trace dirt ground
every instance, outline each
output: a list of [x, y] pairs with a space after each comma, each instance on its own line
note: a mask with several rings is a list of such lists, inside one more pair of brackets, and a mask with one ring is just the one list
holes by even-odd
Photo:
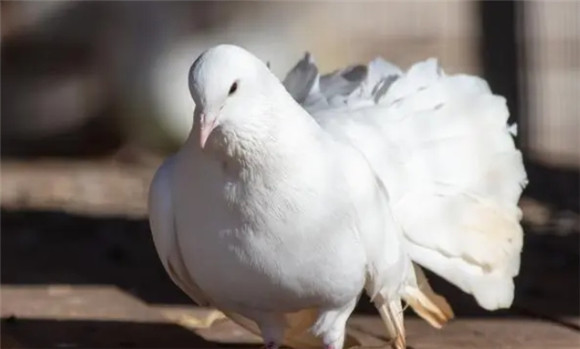
[[[1, 278], [2, 348], [139, 348], [256, 348], [259, 342], [257, 338], [227, 320], [220, 319], [207, 329], [199, 321], [212, 315], [212, 310], [197, 307], [169, 280], [157, 258], [146, 219], [146, 199], [148, 183], [161, 159], [152, 156], [129, 162], [117, 159], [83, 160], [2, 161]], [[472, 299], [439, 278], [431, 275], [434, 288], [447, 296], [458, 317], [441, 331], [433, 329], [410, 313], [407, 321], [408, 343], [414, 349], [429, 348], [580, 348], [580, 286], [578, 216], [572, 212], [555, 212], [538, 201], [526, 199], [522, 201], [524, 208], [526, 231], [521, 273], [516, 280], [516, 297], [514, 306], [508, 311], [488, 313], [478, 308]], [[349, 324], [349, 331], [368, 347], [385, 345], [385, 334], [379, 319], [369, 303], [363, 298]]]

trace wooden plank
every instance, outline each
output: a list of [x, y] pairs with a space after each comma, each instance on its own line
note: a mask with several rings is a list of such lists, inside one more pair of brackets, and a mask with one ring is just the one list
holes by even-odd
[[[231, 323], [218, 326], [209, 331], [214, 335], [207, 340], [173, 321], [170, 317], [118, 288], [110, 286], [77, 286], [57, 285], [21, 286], [3, 285], [1, 296], [2, 314], [3, 318], [1, 326], [3, 348], [53, 348], [57, 347], [114, 348], [136, 347], [159, 348], [227, 348], [232, 346], [228, 343], [235, 342], [235, 348], [243, 348], [238, 343], [245, 343], [235, 336], [236, 341], [227, 341], [241, 330]], [[186, 307], [190, 315], [202, 318], [210, 311], [202, 308]], [[218, 341], [220, 337], [225, 340]]]
[[[414, 349], [427, 349], [444, 348], [448, 349], [479, 348], [498, 348], [524, 349], [535, 348], [580, 348], [580, 333], [548, 322], [525, 318], [507, 318], [461, 318], [453, 321], [441, 330], [434, 329], [418, 318], [406, 319], [407, 341], [408, 345]], [[350, 326], [369, 333], [374, 336], [384, 338], [385, 334], [384, 326], [378, 318], [370, 316], [359, 316], [354, 318], [349, 322]]]
[[[241, 343], [262, 344], [261, 338], [253, 334], [229, 320], [221, 313], [213, 309], [203, 308], [192, 306], [155, 306], [156, 309], [173, 322], [191, 330], [208, 341], [219, 343]], [[222, 316], [215, 316], [218, 312]]]
[[[229, 320], [217, 319], [211, 327], [203, 328], [198, 324], [214, 314], [214, 310], [190, 306], [152, 306], [115, 287], [109, 286], [69, 286], [63, 285], [41, 286], [16, 286], [4, 285], [2, 291], [2, 315], [6, 318], [2, 321], [3, 347], [19, 347], [23, 348], [65, 346], [94, 347], [134, 347], [197, 348], [255, 346], [261, 342], [258, 337], [249, 333]], [[408, 317], [406, 321], [408, 344], [412, 349], [497, 348], [525, 349], [534, 348], [580, 348], [580, 332], [563, 326], [539, 319], [512, 316], [477, 318], [464, 317], [453, 321], [442, 330], [433, 329], [417, 317]], [[367, 348], [384, 347], [386, 342], [384, 325], [378, 316], [354, 314], [349, 323], [349, 332], [358, 337]]]
[[81, 320], [158, 322], [166, 319], [160, 313], [147, 307], [146, 304], [129, 294], [114, 286], [84, 286], [52, 285], [24, 286], [2, 285], [1, 301], [1, 312], [3, 317], [14, 316], [18, 318], [65, 320]]

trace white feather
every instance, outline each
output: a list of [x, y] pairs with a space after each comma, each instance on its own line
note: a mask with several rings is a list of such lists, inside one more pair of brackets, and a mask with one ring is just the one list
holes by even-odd
[[389, 191], [395, 219], [402, 225], [412, 259], [455, 284], [466, 292], [473, 294], [483, 308], [492, 309], [509, 307], [513, 299], [513, 277], [517, 275], [523, 241], [522, 230], [519, 222], [521, 215], [517, 202], [527, 181], [521, 154], [515, 147], [512, 137], [515, 125], [508, 128], [506, 123], [509, 115], [504, 98], [492, 94], [486, 82], [480, 78], [464, 75], [446, 76], [433, 59], [413, 65], [405, 75], [399, 77], [377, 101], [367, 94], [340, 107], [312, 108], [305, 106], [326, 131], [338, 137], [346, 139], [364, 154]]

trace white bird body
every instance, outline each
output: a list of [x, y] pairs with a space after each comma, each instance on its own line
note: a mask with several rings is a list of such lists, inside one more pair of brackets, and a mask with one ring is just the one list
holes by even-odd
[[[189, 167], [190, 161], [176, 161], [175, 173], [186, 174], [175, 177], [175, 187], [184, 189], [174, 193], [176, 206], [189, 207], [192, 197], [203, 198], [204, 205], [198, 205], [186, 215], [176, 216], [176, 229], [185, 261], [199, 286], [221, 307], [239, 312], [245, 309], [290, 312], [317, 306], [342, 304], [358, 295], [364, 283], [366, 257], [354, 227], [353, 215], [348, 212], [355, 203], [348, 199], [353, 196], [347, 188], [335, 188], [317, 185], [317, 175], [328, 179], [330, 167], [324, 162], [335, 162], [312, 151], [298, 159], [292, 154], [269, 154], [280, 160], [273, 164], [285, 167], [264, 171], [273, 175], [252, 177], [250, 173], [229, 173], [222, 168], [222, 164], [204, 159]], [[326, 218], [316, 214], [320, 210], [305, 210], [323, 202], [317, 202], [319, 197], [330, 197], [337, 207], [337, 212], [326, 212]], [[284, 192], [287, 188], [275, 171], [279, 171], [302, 185], [291, 187], [291, 192]], [[184, 157], [190, 159], [205, 156], [197, 151], [187, 151], [187, 147], [176, 158]], [[327, 231], [332, 231], [333, 239], [328, 239]], [[333, 258], [335, 254], [346, 258]], [[353, 283], [344, 283], [345, 278]]]
[[[397, 348], [405, 347], [401, 297], [429, 322], [438, 328], [454, 315], [445, 300], [431, 290], [421, 270], [411, 263], [411, 258], [473, 294], [489, 309], [511, 304], [510, 294], [502, 289], [486, 299], [472, 287], [489, 281], [476, 263], [483, 261], [501, 285], [511, 282], [519, 260], [521, 231], [509, 204], [520, 196], [512, 179], [496, 195], [506, 195], [506, 233], [512, 244], [496, 243], [498, 254], [473, 253], [461, 238], [464, 229], [448, 214], [468, 212], [457, 217], [460, 224], [478, 223], [477, 219], [463, 219], [482, 210], [471, 203], [455, 202], [458, 195], [428, 194], [439, 184], [424, 161], [423, 136], [404, 138], [418, 129], [420, 111], [446, 110], [434, 96], [423, 97], [413, 89], [413, 75], [381, 90], [389, 78], [372, 72], [403, 74], [384, 64], [375, 63], [362, 83], [344, 87], [341, 74], [327, 78], [312, 74], [309, 58], [300, 63], [284, 82], [292, 97], [262, 63], [238, 47], [220, 46], [208, 51], [195, 62], [190, 73], [190, 88], [196, 104], [193, 131], [182, 149], [163, 164], [153, 180], [149, 200], [151, 229], [160, 258], [175, 283], [200, 305], [213, 305], [247, 328], [260, 332], [271, 349], [284, 342], [295, 347], [342, 348], [345, 324], [363, 289], [372, 297]], [[465, 195], [452, 189], [471, 189], [481, 167], [467, 166], [469, 181], [463, 182], [443, 165], [441, 174], [455, 184], [449, 193]], [[484, 212], [489, 225], [497, 220], [493, 209]], [[415, 76], [436, 79], [428, 70]], [[487, 243], [492, 250], [494, 243], [481, 238], [473, 243]], [[451, 122], [452, 129], [461, 131], [461, 123]], [[408, 203], [427, 209], [412, 211]], [[511, 151], [504, 138], [496, 137], [506, 148]], [[437, 126], [432, 136], [448, 128]], [[392, 102], [378, 103], [381, 96]], [[415, 97], [411, 106], [404, 100]], [[424, 216], [429, 227], [420, 224]]]

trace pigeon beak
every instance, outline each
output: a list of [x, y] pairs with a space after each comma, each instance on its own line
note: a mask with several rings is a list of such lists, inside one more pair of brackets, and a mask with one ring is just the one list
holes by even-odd
[[200, 148], [204, 150], [206, 142], [210, 135], [217, 125], [217, 117], [210, 116], [206, 113], [201, 113], [200, 118]]

